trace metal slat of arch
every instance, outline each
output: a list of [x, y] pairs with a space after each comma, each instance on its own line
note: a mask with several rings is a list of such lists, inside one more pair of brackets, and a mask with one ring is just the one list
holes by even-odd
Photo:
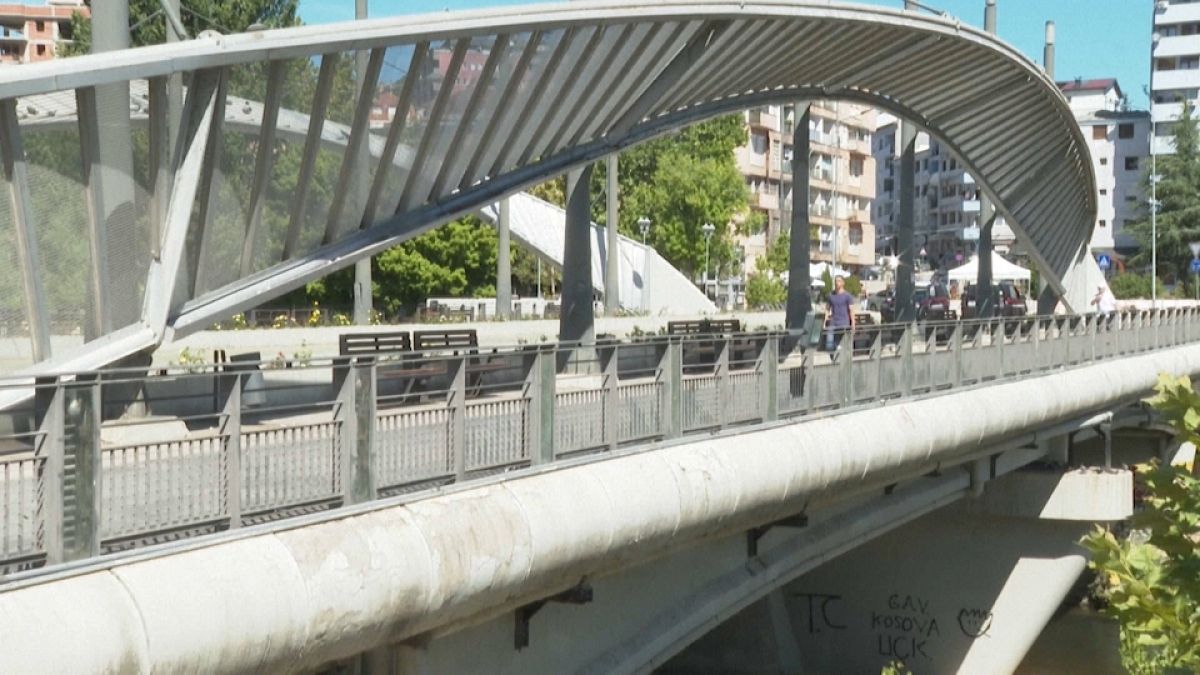
[[813, 55], [822, 53], [823, 47], [833, 41], [836, 37], [822, 32], [817, 24], [809, 22], [797, 22], [792, 31], [782, 39], [783, 45], [791, 45], [788, 50], [780, 54], [774, 59], [775, 63], [768, 66], [759, 79], [763, 87], [772, 88], [783, 86], [792, 86], [799, 84], [790, 75], [797, 69], [797, 64], [807, 62]]
[[490, 118], [485, 112], [487, 102], [497, 100], [499, 96], [496, 90], [502, 90], [508, 78], [496, 76], [502, 64], [512, 60], [511, 37], [505, 33], [496, 37], [469, 99], [463, 107], [459, 123], [452, 138], [447, 143], [447, 159], [443, 161], [430, 191], [433, 198], [438, 199], [445, 195], [449, 184], [457, 185], [456, 179], [462, 179], [459, 167], [478, 151], [475, 124], [476, 120]]
[[[698, 103], [707, 102], [716, 92], [725, 91], [724, 86], [729, 83], [731, 73], [737, 73], [759, 48], [759, 44], [780, 34], [782, 28], [773, 22], [763, 21], [751, 25], [741, 31], [736, 40], [723, 47], [717, 59], [704, 69], [694, 68], [680, 75], [681, 79], [694, 82], [697, 86], [692, 95], [685, 103]], [[652, 102], [651, 111], [660, 109], [660, 100]]]
[[304, 148], [286, 236], [281, 260], [286, 261], [296, 254], [299, 247], [301, 231], [307, 215], [308, 199], [311, 189], [317, 154], [321, 144], [321, 133], [326, 117], [339, 55], [335, 53], [327, 53], [322, 55], [315, 94], [313, 98]]
[[567, 63], [572, 64], [570, 70], [563, 73], [551, 87], [549, 93], [553, 102], [529, 137], [517, 162], [517, 166], [525, 166], [535, 159], [542, 158], [546, 147], [551, 143], [553, 138], [564, 131], [572, 104], [586, 99], [586, 86], [590, 84], [598, 69], [608, 64], [618, 48], [615, 42], [619, 29], [615, 26], [600, 26], [595, 29], [585, 45], [574, 53], [567, 56]]
[[382, 208], [381, 201], [391, 173], [395, 169], [394, 162], [401, 138], [407, 125], [407, 115], [417, 83], [421, 78], [425, 62], [429, 57], [430, 43], [423, 41], [414, 45], [407, 70], [397, 98], [396, 114], [390, 125], [384, 146], [381, 152], [360, 224], [360, 229], [368, 227], [377, 221]]
[[575, 142], [585, 139], [594, 139], [608, 131], [626, 109], [632, 99], [632, 93], [643, 83], [652, 81], [655, 75], [671, 56], [679, 52], [703, 27], [702, 22], [679, 23], [668, 29], [669, 24], [665, 24], [654, 33], [651, 43], [646, 46], [643, 54], [636, 57], [634, 63], [641, 63], [641, 67], [633, 70], [623, 77], [618, 78], [609, 98], [592, 116], [584, 125]]
[[283, 79], [285, 62], [280, 59], [268, 63], [266, 101], [263, 110], [258, 139], [258, 147], [247, 213], [240, 268], [240, 273], [243, 277], [249, 274], [256, 254], [256, 246], [262, 218], [263, 204], [272, 170], [276, 150], [275, 145], [275, 132], [282, 95]]
[[528, 166], [533, 158], [531, 154], [534, 147], [543, 140], [551, 122], [568, 104], [562, 97], [564, 87], [576, 79], [586, 65], [584, 55], [589, 49], [593, 49], [599, 38], [600, 27], [580, 28], [561, 54], [553, 68], [547, 67], [548, 77], [539, 82], [540, 87], [530, 95], [525, 123], [518, 126], [514, 134], [511, 146], [502, 154], [497, 173], [501, 173]]
[[556, 153], [594, 139], [583, 134], [585, 128], [611, 100], [613, 92], [622, 78], [632, 76], [631, 69], [641, 58], [643, 54], [656, 35], [664, 29], [660, 24], [642, 23], [627, 25], [618, 43], [618, 53], [608, 65], [599, 73], [598, 78], [587, 91], [592, 92], [592, 98], [584, 108], [582, 98], [568, 116], [568, 123], [549, 145], [551, 152]]
[[515, 98], [527, 76], [532, 76], [537, 69], [534, 61], [543, 44], [557, 44], [562, 37], [562, 32], [545, 33], [538, 31], [531, 35], [517, 63], [509, 76], [502, 94], [486, 127], [480, 137], [480, 143], [463, 174], [458, 189], [463, 190], [491, 175], [491, 169], [523, 111], [522, 106], [516, 105]]
[[639, 46], [632, 36], [638, 27], [635, 23], [622, 26], [611, 26], [607, 28], [595, 58], [585, 57], [586, 67], [562, 97], [569, 107], [563, 107], [550, 127], [552, 131], [537, 147], [531, 156], [540, 157], [550, 155], [562, 148], [562, 139], [573, 135], [586, 117], [585, 111], [594, 109], [605, 94], [605, 84], [611, 81], [614, 72], [623, 71], [630, 54]]
[[568, 28], [554, 47], [544, 66], [540, 71], [535, 84], [521, 107], [519, 115], [509, 132], [504, 134], [503, 145], [495, 160], [487, 172], [488, 176], [493, 178], [505, 172], [511, 166], [510, 157], [521, 147], [518, 141], [523, 131], [527, 131], [531, 125], [531, 117], [541, 105], [541, 100], [559, 68], [562, 61], [572, 45], [578, 42], [579, 28]]
[[[670, 101], [679, 97], [683, 90], [694, 86], [715, 69], [722, 65], [721, 59], [729, 45], [738, 43], [743, 39], [745, 30], [754, 24], [754, 20], [746, 19], [720, 24], [709, 21], [695, 34], [689, 36], [687, 44], [664, 56], [666, 63], [672, 63], [682, 54], [685, 48], [698, 49], [698, 55], [686, 70], [666, 85], [657, 101], [653, 101], [653, 110], [660, 110], [662, 101]], [[637, 100], [640, 94], [656, 79], [657, 75], [641, 77], [637, 82], [638, 88], [627, 92], [628, 100]], [[697, 43], [694, 38], [701, 35], [706, 36], [705, 41]]]
[[467, 50], [470, 46], [470, 38], [463, 38], [456, 42], [450, 61], [431, 110], [409, 172], [396, 211], [398, 215], [424, 203], [428, 194], [425, 166], [429, 159], [437, 138], [442, 131], [442, 121], [450, 98], [454, 90]]
[[[366, 176], [358, 176], [361, 164], [358, 157], [366, 150], [370, 112], [374, 104], [374, 91], [381, 74], [386, 48], [378, 47], [371, 50], [366, 70], [359, 83], [358, 96], [346, 149], [343, 156], [338, 179], [326, 222], [326, 227], [322, 242], [327, 245], [339, 238], [346, 222], [361, 223], [362, 214], [358, 211], [366, 205], [357, 204], [346, 206], [353, 192], [352, 181], [365, 180]], [[344, 217], [343, 212], [351, 208], [350, 214]]]

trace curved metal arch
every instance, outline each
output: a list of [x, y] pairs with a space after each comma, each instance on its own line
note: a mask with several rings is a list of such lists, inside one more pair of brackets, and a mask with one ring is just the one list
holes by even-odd
[[[835, 4], [820, 0], [739, 2], [663, 0], [647, 6], [606, 0], [418, 16], [210, 38], [0, 71], [0, 99], [184, 72], [202, 74], [241, 64], [419, 44], [453, 44], [526, 34], [547, 42], [522, 55], [507, 80], [536, 93], [537, 103], [508, 116], [508, 137], [496, 144], [481, 128], [464, 135], [435, 109], [435, 119], [412, 144], [425, 170], [438, 177], [435, 193], [394, 195], [402, 208], [265, 271], [242, 277], [199, 298], [187, 298], [146, 320], [154, 329], [160, 318], [180, 336], [221, 317], [262, 302], [512, 192], [680, 126], [748, 106], [799, 98], [846, 99], [881, 107], [919, 124], [950, 147], [997, 205], [1057, 291], [1089, 238], [1095, 211], [1095, 181], [1083, 136], [1058, 88], [1031, 60], [992, 36], [949, 19], [883, 8]], [[436, 132], [470, 140], [437, 156], [422, 156]], [[487, 94], [495, 100], [512, 101], [512, 84]], [[597, 76], [612, 68], [623, 68], [620, 84]], [[510, 148], [513, 135], [532, 147]], [[403, 181], [424, 191], [429, 180]], [[464, 175], [439, 176], [447, 165]], [[496, 108], [497, 117], [514, 112]]]

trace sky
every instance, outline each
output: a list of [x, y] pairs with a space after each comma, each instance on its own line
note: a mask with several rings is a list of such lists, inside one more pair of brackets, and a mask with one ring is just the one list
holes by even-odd
[[[1042, 62], [1045, 21], [1054, 20], [1057, 26], [1056, 74], [1059, 81], [1080, 77], [1086, 79], [1116, 77], [1134, 108], [1146, 109], [1148, 100], [1143, 90], [1149, 77], [1152, 0], [998, 0], [998, 31], [1001, 38], [1011, 43], [1038, 63]], [[529, 4], [529, 0], [368, 0], [370, 16], [375, 17], [509, 5]], [[300, 0], [300, 15], [307, 24], [317, 24], [354, 19], [354, 0]], [[922, 4], [945, 11], [971, 25], [982, 26], [984, 0], [923, 0]], [[865, 4], [902, 7], [904, 0], [863, 0]]]

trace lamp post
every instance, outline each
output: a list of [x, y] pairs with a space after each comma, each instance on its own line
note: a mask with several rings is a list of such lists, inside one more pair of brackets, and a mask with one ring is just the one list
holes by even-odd
[[710, 223], [706, 223], [701, 227], [705, 242], [705, 249], [703, 275], [702, 274], [703, 284], [703, 291], [707, 296], [708, 269], [709, 261], [709, 247], [711, 238], [715, 230], [715, 226]]
[[643, 216], [636, 220], [642, 234], [643, 254], [641, 305], [643, 311], [648, 311], [649, 299], [648, 280], [649, 266], [648, 262], [649, 254], [649, 249], [647, 245], [647, 238], [651, 223], [651, 219], [645, 216]]

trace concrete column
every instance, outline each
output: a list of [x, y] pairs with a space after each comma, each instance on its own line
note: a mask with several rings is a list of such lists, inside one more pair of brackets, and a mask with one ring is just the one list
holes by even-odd
[[906, 120], [900, 120], [900, 132], [901, 154], [899, 177], [900, 206], [897, 227], [897, 243], [899, 262], [896, 278], [896, 321], [906, 323], [915, 320], [915, 309], [913, 305], [913, 296], [915, 288], [915, 215], [914, 207], [915, 171], [915, 150], [917, 131], [914, 124]]
[[[97, 130], [96, 149], [99, 171], [95, 195], [96, 217], [93, 221], [95, 241], [101, 244], [94, 254], [98, 259], [92, 261], [94, 274], [97, 270], [102, 277], [98, 280], [107, 293], [102, 296], [114, 302], [86, 309], [99, 317], [99, 321], [88, 322], [87, 338], [92, 339], [113, 328], [133, 323], [140, 314], [140, 303], [119, 300], [134, 297], [139, 291], [134, 267], [126, 264], [108, 265], [108, 258], [115, 255], [119, 261], [129, 255], [124, 249], [110, 250], [113, 241], [125, 241], [125, 236], [111, 236], [112, 229], [132, 236], [136, 227], [131, 133], [129, 87], [126, 81], [95, 87]], [[129, 49], [130, 45], [128, 0], [95, 0], [92, 4], [92, 53]]]
[[566, 221], [565, 228], [559, 337], [560, 341], [592, 344], [595, 340], [593, 298], [591, 279], [591, 231], [589, 187], [593, 166], [589, 164], [568, 173], [566, 189]]
[[[1053, 80], [1055, 76], [1055, 50], [1056, 34], [1055, 23], [1047, 20], [1045, 27], [1044, 67], [1048, 77]], [[1037, 305], [1037, 314], [1042, 315], [1053, 314], [1060, 299], [1051, 286], [1043, 280], [1041, 284], [1042, 288]]]
[[992, 275], [993, 230], [996, 217], [995, 209], [987, 197], [981, 198], [979, 237], [977, 252], [978, 260], [976, 306], [978, 318], [989, 318], [995, 315], [997, 309], [994, 301]]
[[605, 312], [609, 315], [615, 314], [619, 308], [620, 263], [618, 230], [619, 218], [619, 178], [618, 155], [614, 153], [606, 158], [606, 171], [607, 187], [606, 191], [607, 211], [605, 271]]
[[[369, 325], [373, 305], [373, 291], [371, 261], [370, 257], [355, 262], [355, 269], [353, 321], [357, 325]], [[352, 190], [358, 194], [358, 198], [354, 203], [360, 207], [366, 203], [369, 186], [369, 158], [368, 153], [360, 153], [361, 157], [355, 169], [355, 177]], [[356, 71], [360, 82], [367, 69], [368, 51], [360, 50], [357, 55]], [[355, 0], [355, 20], [364, 20], [368, 18], [368, 0]]]
[[785, 321], [785, 329], [796, 330], [804, 326], [807, 316], [812, 311], [810, 268], [810, 230], [809, 209], [810, 183], [809, 179], [810, 129], [811, 114], [808, 103], [797, 104], [793, 137], [793, 153], [792, 164], [793, 184], [789, 255], [789, 277]]
[[497, 266], [496, 301], [496, 316], [500, 319], [510, 319], [512, 300], [510, 242], [510, 201], [507, 197], [499, 201], [497, 224], [498, 237]]
[[[915, 174], [915, 149], [917, 134], [916, 126], [907, 120], [899, 120], [901, 155], [899, 178], [899, 213], [896, 239], [899, 262], [896, 277], [895, 293], [896, 321], [906, 323], [915, 320], [915, 310], [913, 306], [913, 296], [915, 288], [915, 217], [914, 204]], [[905, 0], [905, 9], [909, 11], [920, 10], [916, 0]]]

